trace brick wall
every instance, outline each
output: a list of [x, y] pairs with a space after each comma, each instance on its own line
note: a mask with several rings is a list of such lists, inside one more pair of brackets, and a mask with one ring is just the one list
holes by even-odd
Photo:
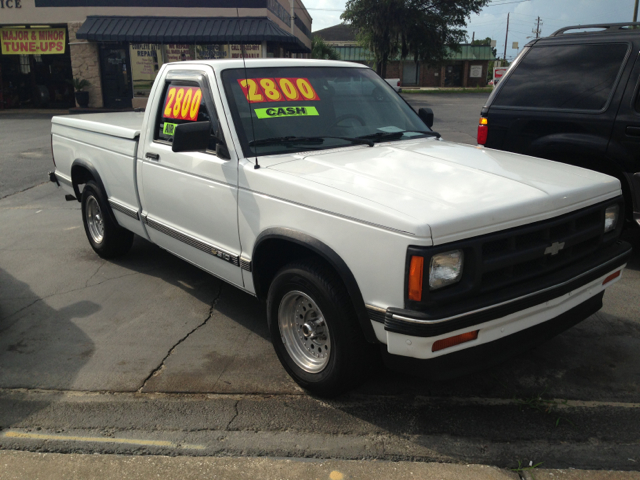
[[402, 79], [402, 77], [401, 62], [397, 61], [393, 61], [395, 62], [388, 62], [387, 67], [386, 78], [398, 78]]
[[87, 80], [91, 85], [85, 89], [89, 94], [89, 107], [98, 108], [103, 107], [102, 89], [99, 62], [99, 56], [97, 43], [76, 39], [76, 33], [83, 23], [81, 22], [68, 23], [69, 44], [73, 77]]
[[[470, 88], [474, 88], [478, 86], [482, 87], [487, 85], [486, 77], [488, 65], [488, 61], [467, 61], [468, 65], [463, 65], [463, 85], [465, 84]], [[440, 66], [431, 67], [420, 63], [419, 70], [418, 87], [439, 87], [444, 86], [444, 68]], [[387, 64], [387, 73], [386, 78], [400, 78], [402, 81], [402, 62], [394, 61]], [[482, 77], [478, 78], [470, 78], [471, 67], [475, 65], [482, 65]], [[405, 86], [409, 89], [413, 86]]]
[[439, 87], [441, 80], [440, 74], [441, 68], [439, 67], [429, 67], [424, 65], [420, 65], [419, 85], [425, 87]]

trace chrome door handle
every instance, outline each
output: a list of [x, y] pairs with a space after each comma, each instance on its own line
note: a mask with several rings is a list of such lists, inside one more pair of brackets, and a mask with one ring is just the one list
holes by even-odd
[[160, 159], [160, 158], [159, 154], [155, 153], [147, 152], [145, 156], [145, 157], [150, 159], [152, 160], [159, 161]]

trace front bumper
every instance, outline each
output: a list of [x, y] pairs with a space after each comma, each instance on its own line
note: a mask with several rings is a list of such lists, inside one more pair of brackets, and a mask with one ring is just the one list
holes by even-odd
[[475, 343], [456, 350], [449, 354], [429, 359], [419, 359], [396, 355], [383, 352], [383, 358], [387, 366], [395, 370], [431, 380], [445, 380], [468, 374], [491, 367], [528, 350], [550, 339], [575, 325], [590, 316], [601, 308], [604, 291], [600, 292], [580, 304], [549, 320], [501, 338], [485, 343]]
[[[604, 289], [617, 281], [620, 277], [603, 285], [604, 280], [611, 274], [623, 269], [631, 254], [631, 246], [624, 242], [617, 242], [613, 255], [606, 261], [569, 279], [563, 279], [556, 284], [521, 296], [504, 300], [498, 303], [444, 318], [430, 319], [423, 313], [391, 308], [387, 309], [384, 315], [384, 328], [388, 353], [412, 358], [429, 359], [447, 355], [484, 344], [489, 343], [546, 322], [551, 323], [560, 316], [583, 304], [592, 305], [588, 302], [595, 297], [602, 296]], [[436, 341], [478, 330], [477, 339], [434, 352], [433, 345]], [[576, 321], [580, 321], [597, 311], [597, 307], [593, 312], [589, 309], [584, 311], [585, 315]]]

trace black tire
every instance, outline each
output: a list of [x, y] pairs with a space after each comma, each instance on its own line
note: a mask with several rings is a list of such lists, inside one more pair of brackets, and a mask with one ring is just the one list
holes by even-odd
[[94, 181], [90, 181], [85, 184], [82, 194], [82, 213], [84, 229], [90, 244], [95, 252], [102, 258], [112, 258], [126, 254], [131, 248], [133, 241], [133, 233], [121, 227], [112, 220], [112, 213], [104, 192]]
[[[267, 301], [267, 315], [273, 346], [280, 361], [291, 377], [303, 388], [319, 396], [332, 397], [356, 386], [366, 379], [371, 370], [371, 366], [377, 364], [374, 357], [379, 354], [377, 347], [366, 342], [358, 323], [352, 302], [341, 280], [333, 270], [322, 261], [312, 259], [293, 263], [282, 268], [276, 275], [270, 286]], [[295, 297], [295, 301], [306, 302], [300, 292], [312, 300], [319, 309], [325, 322], [330, 340], [324, 350], [326, 365], [319, 371], [305, 371], [289, 352], [285, 342], [286, 333], [280, 328], [279, 315], [292, 310], [283, 305], [290, 305], [288, 300]], [[293, 328], [289, 332], [298, 331], [300, 342], [304, 343], [302, 330]]]

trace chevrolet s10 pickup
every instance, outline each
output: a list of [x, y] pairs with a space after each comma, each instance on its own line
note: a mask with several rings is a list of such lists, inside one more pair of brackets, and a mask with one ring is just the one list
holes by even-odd
[[52, 144], [55, 169], [49, 176], [67, 191], [67, 199], [81, 201], [83, 222], [89, 243], [99, 256], [109, 258], [127, 253], [136, 234], [265, 302], [272, 343], [283, 366], [300, 386], [322, 396], [337, 395], [361, 381], [381, 354], [390, 365], [434, 378], [447, 378], [491, 365], [565, 330], [601, 309], [604, 289], [618, 281], [632, 249], [619, 239], [624, 205], [619, 180], [600, 173], [542, 159], [444, 141], [432, 128], [433, 114], [424, 109], [417, 113], [382, 79], [366, 66], [346, 62], [296, 59], [235, 59], [164, 64], [153, 86], [145, 112], [104, 113], [53, 117]]

